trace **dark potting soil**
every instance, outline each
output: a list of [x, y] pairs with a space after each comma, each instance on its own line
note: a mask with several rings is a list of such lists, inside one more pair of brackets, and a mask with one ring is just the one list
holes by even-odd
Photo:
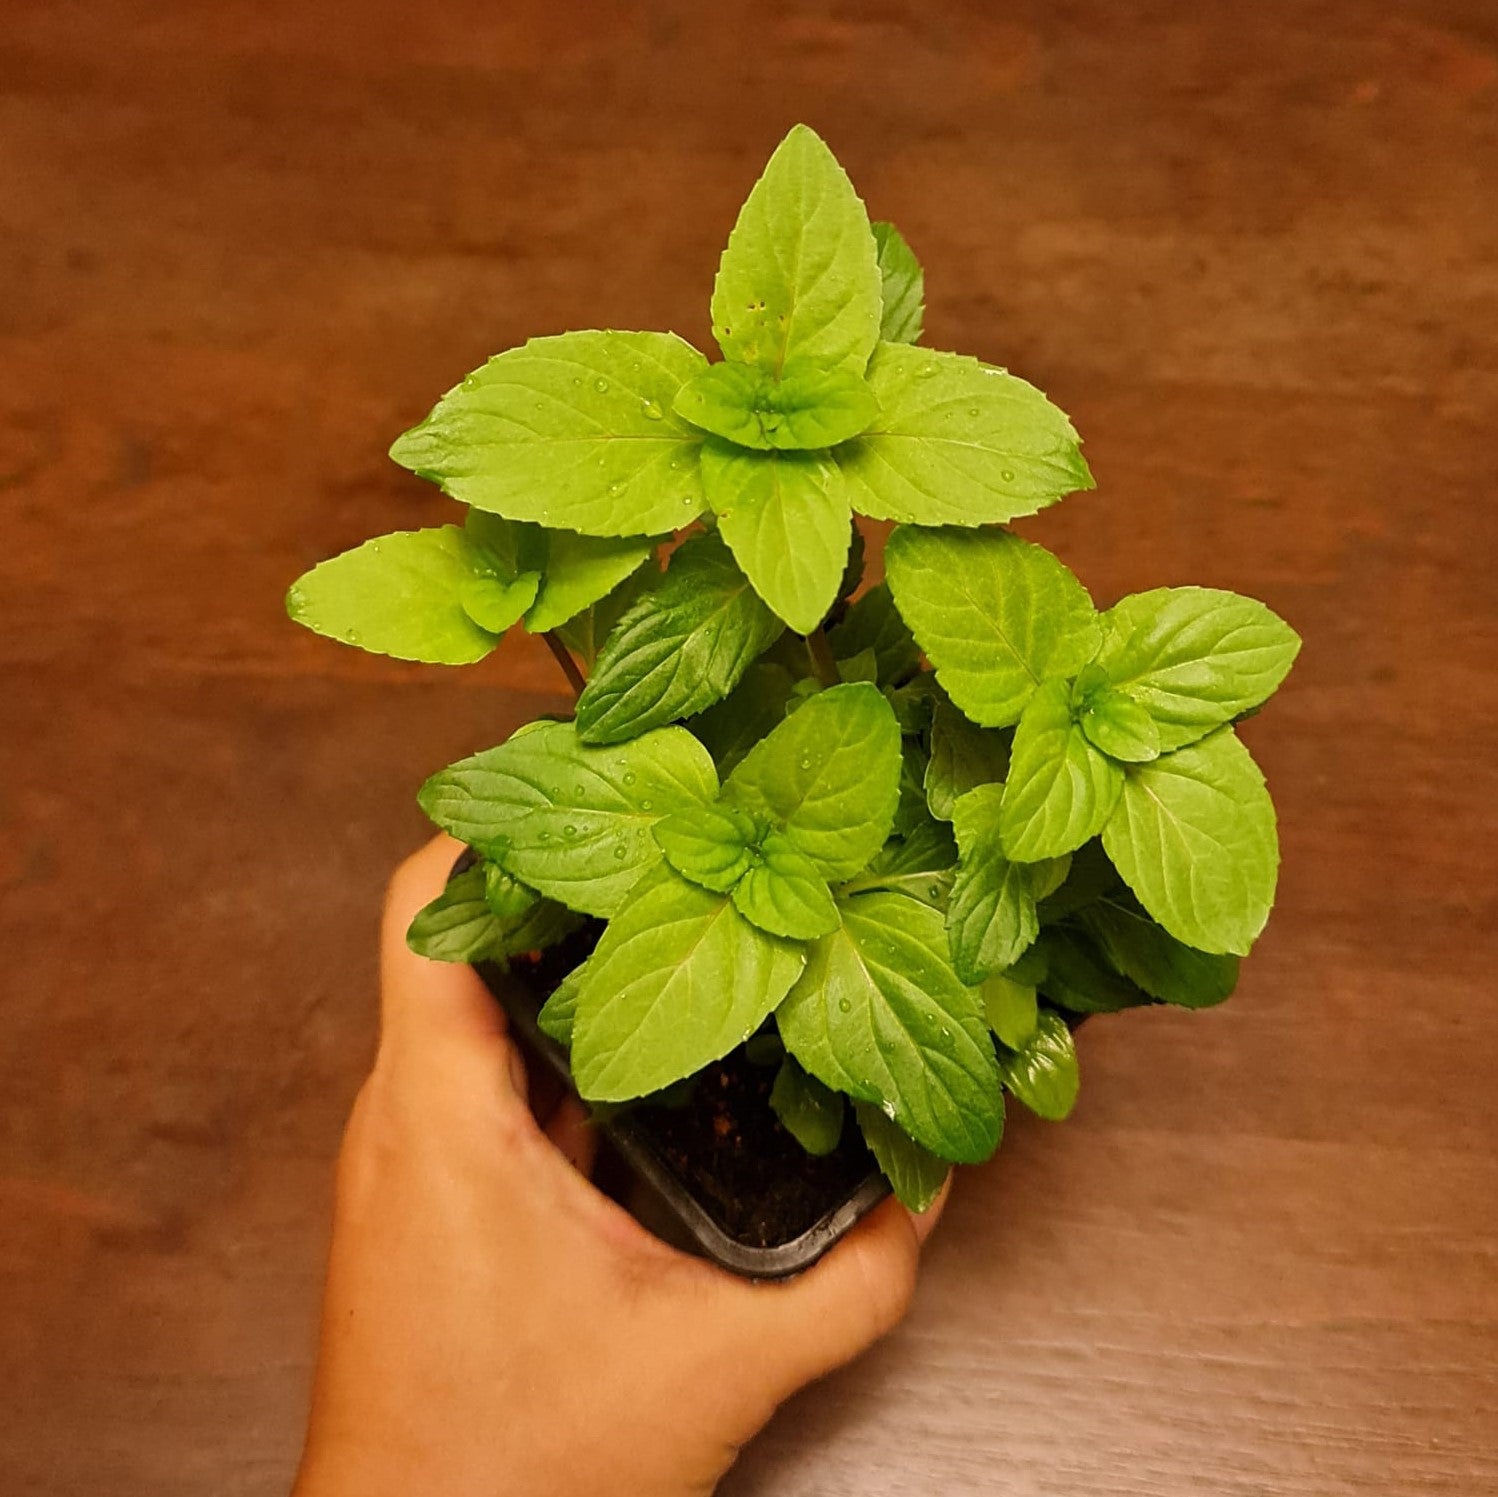
[[[702, 1072], [683, 1098], [673, 1094], [670, 1103], [637, 1103], [629, 1107], [629, 1121], [640, 1139], [728, 1236], [749, 1247], [776, 1247], [795, 1240], [844, 1202], [877, 1167], [849, 1111], [838, 1148], [824, 1157], [811, 1157], [782, 1125], [768, 1103], [779, 1063], [751, 1060], [744, 1045]], [[591, 949], [599, 930], [583, 930], [529, 962], [516, 961], [511, 968], [543, 1000]]]

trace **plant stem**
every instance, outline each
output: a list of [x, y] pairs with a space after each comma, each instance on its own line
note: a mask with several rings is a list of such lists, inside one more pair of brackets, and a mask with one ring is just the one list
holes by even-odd
[[575, 698], [580, 696], [587, 682], [569, 651], [554, 631], [545, 631], [542, 636], [565, 675]]
[[837, 664], [823, 629], [818, 627], [805, 637], [809, 656], [815, 675], [823, 686], [836, 686], [841, 679]]

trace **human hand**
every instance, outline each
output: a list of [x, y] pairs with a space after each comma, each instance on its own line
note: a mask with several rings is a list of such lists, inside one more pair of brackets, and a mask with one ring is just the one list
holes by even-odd
[[920, 1246], [935, 1224], [942, 1202], [919, 1218], [887, 1199], [811, 1270], [790, 1282], [753, 1284], [662, 1244], [588, 1182], [593, 1144], [584, 1109], [570, 1096], [540, 1122], [529, 1108], [524, 1068], [499, 1008], [471, 969], [426, 961], [407, 950], [403, 936], [413, 914], [440, 891], [460, 847], [441, 836], [401, 865], [389, 888], [382, 934], [382, 1026], [377, 1061], [354, 1106], [339, 1161], [332, 1247], [309, 1432], [294, 1497], [377, 1497], [439, 1492], [444, 1497], [682, 1497], [710, 1492], [743, 1445], [792, 1391], [854, 1357], [896, 1324], [912, 1296]]

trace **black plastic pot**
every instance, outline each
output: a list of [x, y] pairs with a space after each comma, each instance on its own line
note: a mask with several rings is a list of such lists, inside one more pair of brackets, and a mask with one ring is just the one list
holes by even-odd
[[[775, 1119], [767, 1100], [775, 1069], [755, 1063], [742, 1047], [703, 1074], [684, 1105], [642, 1104], [607, 1113], [598, 1122], [609, 1157], [600, 1160], [600, 1184], [613, 1169], [616, 1180], [610, 1191], [658, 1236], [749, 1278], [780, 1278], [808, 1268], [890, 1191], [849, 1116], [838, 1150], [820, 1160], [806, 1154]], [[562, 948], [533, 965], [517, 962], [507, 970], [485, 962], [476, 968], [505, 1010], [513, 1033], [532, 1067], [542, 1063], [573, 1091], [566, 1051], [537, 1028], [539, 1008], [566, 968], [557, 965], [566, 953]], [[622, 1165], [636, 1189], [620, 1189], [616, 1179]]]

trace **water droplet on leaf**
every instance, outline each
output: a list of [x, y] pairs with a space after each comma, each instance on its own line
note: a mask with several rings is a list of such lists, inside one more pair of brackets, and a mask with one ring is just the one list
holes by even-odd
[[605, 393], [609, 388], [609, 384], [607, 380], [600, 377], [594, 381], [594, 389], [600, 393]]

